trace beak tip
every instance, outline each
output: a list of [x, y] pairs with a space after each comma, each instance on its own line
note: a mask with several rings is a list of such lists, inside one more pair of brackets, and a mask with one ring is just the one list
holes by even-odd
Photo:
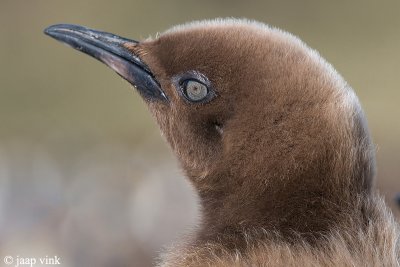
[[48, 27], [43, 30], [43, 33], [49, 36], [54, 37], [54, 36], [56, 33], [58, 29], [62, 28], [63, 27], [61, 26], [65, 24], [55, 24], [56, 25], [52, 25]]
[[48, 27], [43, 30], [43, 33], [50, 36], [51, 34], [51, 28], [52, 26]]
[[58, 31], [59, 33], [62, 32], [64, 30], [69, 29], [73, 29], [77, 27], [76, 25], [68, 24], [56, 24], [49, 26], [44, 29], [43, 32], [45, 34], [50, 36], [54, 36]]
[[54, 25], [53, 25], [46, 27], [43, 31], [44, 34], [49, 35], [52, 30], [52, 29]]

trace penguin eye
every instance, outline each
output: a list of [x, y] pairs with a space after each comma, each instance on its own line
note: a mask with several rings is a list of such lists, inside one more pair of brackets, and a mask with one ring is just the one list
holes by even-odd
[[204, 104], [210, 102], [217, 94], [212, 84], [208, 78], [203, 74], [195, 70], [191, 70], [183, 73], [178, 74], [172, 77], [172, 83], [175, 87], [179, 94], [186, 102], [190, 102], [190, 104], [199, 103]]
[[206, 98], [208, 94], [209, 90], [208, 90], [207, 86], [202, 83], [195, 80], [186, 80], [182, 85], [183, 92], [186, 98], [189, 100], [193, 102], [197, 102], [202, 100]]

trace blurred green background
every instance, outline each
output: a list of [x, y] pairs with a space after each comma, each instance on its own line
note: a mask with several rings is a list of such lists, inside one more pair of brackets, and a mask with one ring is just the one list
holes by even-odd
[[393, 199], [400, 190], [400, 51], [400, 1], [209, 1], [62, 1], [39, 1], [1, 0], [0, 6], [0, 267], [6, 255], [25, 257], [59, 256], [63, 266], [151, 266], [155, 256], [163, 247], [196, 222], [198, 214], [195, 199], [190, 187], [183, 179], [170, 152], [159, 135], [157, 128], [141, 100], [128, 84], [103, 65], [45, 36], [42, 32], [45, 27], [58, 23], [79, 24], [133, 38], [141, 39], [165, 30], [174, 25], [194, 20], [221, 17], [244, 17], [261, 21], [291, 32], [319, 51], [344, 77], [355, 90], [364, 108], [377, 149], [378, 171], [378, 187], [397, 214]]

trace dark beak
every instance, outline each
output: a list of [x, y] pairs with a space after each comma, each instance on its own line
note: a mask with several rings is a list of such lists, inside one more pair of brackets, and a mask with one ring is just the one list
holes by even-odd
[[46, 34], [70, 46], [99, 60], [111, 68], [126, 80], [136, 87], [141, 95], [148, 100], [166, 100], [167, 98], [151, 71], [142, 60], [125, 47], [125, 45], [137, 45], [137, 41], [127, 39], [113, 34], [89, 29], [78, 25], [62, 24], [50, 26], [44, 30]]

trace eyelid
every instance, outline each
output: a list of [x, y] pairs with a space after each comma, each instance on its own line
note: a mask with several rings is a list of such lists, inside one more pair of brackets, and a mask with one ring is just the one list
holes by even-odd
[[207, 87], [207, 89], [209, 88], [208, 85], [203, 82], [193, 78], [189, 78], [187, 79], [181, 80], [179, 85], [183, 86], [186, 85], [187, 85], [187, 83], [191, 81], [199, 83]]
[[189, 71], [187, 72], [186, 72], [176, 76], [180, 81], [193, 80], [197, 81], [207, 86], [208, 87], [210, 87], [211, 83], [207, 77], [203, 74], [197, 71]]
[[[197, 71], [193, 70], [187, 72], [176, 75], [172, 77], [172, 83], [174, 84], [177, 91], [180, 97], [184, 99], [187, 103], [194, 104], [198, 104], [207, 103], [209, 102], [217, 96], [217, 94], [214, 89], [209, 79], [203, 74]], [[202, 100], [193, 102], [193, 101], [187, 98], [184, 91], [184, 85], [191, 80], [202, 84], [207, 88], [208, 92], [207, 96]]]

